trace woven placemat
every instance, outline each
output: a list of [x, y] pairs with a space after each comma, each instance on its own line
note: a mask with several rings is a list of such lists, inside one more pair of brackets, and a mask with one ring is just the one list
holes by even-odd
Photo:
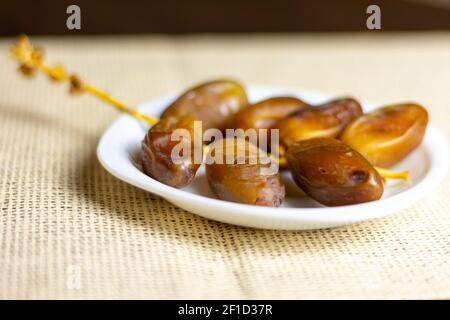
[[[101, 134], [118, 114], [93, 98], [86, 96], [71, 98], [66, 94], [67, 86], [49, 84], [46, 79], [24, 80], [15, 72], [16, 65], [5, 56], [11, 38], [0, 42], [0, 251], [0, 298], [140, 298], [274, 298], [450, 298], [450, 182], [448, 177], [439, 188], [416, 204], [390, 217], [335, 229], [298, 232], [256, 230], [210, 221], [180, 209], [160, 198], [133, 187], [113, 177], [102, 168], [94, 154]], [[383, 35], [331, 35], [214, 37], [56, 38], [33, 39], [47, 48], [48, 60], [65, 64], [98, 85], [133, 104], [179, 90], [197, 82], [221, 76], [235, 77], [246, 83], [268, 84], [320, 90], [341, 95], [350, 94], [383, 103], [410, 100], [421, 102], [429, 108], [432, 122], [441, 127], [449, 137], [448, 84], [450, 80], [450, 33], [437, 34]]]

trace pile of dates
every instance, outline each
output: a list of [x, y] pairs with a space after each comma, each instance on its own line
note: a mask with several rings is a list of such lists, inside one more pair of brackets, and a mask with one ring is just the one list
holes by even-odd
[[[142, 143], [142, 164], [145, 174], [165, 184], [178, 188], [186, 186], [192, 182], [200, 165], [191, 158], [176, 162], [170, 157], [179, 141], [173, 141], [172, 134], [176, 129], [183, 129], [190, 134], [193, 155], [196, 135], [193, 122], [202, 121], [202, 130], [214, 128], [223, 132], [227, 129], [256, 129], [279, 129], [279, 153], [285, 160], [285, 169], [289, 169], [295, 182], [309, 197], [326, 206], [349, 205], [377, 200], [382, 196], [384, 179], [380, 176], [378, 167], [384, 168], [394, 165], [403, 159], [421, 143], [428, 121], [428, 115], [424, 107], [414, 103], [404, 103], [385, 106], [364, 114], [359, 101], [348, 97], [332, 100], [319, 105], [312, 105], [295, 97], [281, 96], [273, 97], [254, 103], [249, 103], [243, 85], [231, 80], [215, 80], [197, 86], [185, 92], [164, 110], [159, 122], [148, 131]], [[209, 144], [204, 143], [206, 158], [213, 157], [224, 161], [206, 161], [206, 175], [211, 188], [218, 198], [229, 201], [264, 206], [280, 207], [285, 195], [285, 187], [278, 171], [270, 170], [269, 148], [262, 149], [246, 140], [224, 138]], [[232, 152], [232, 161], [225, 161], [228, 151], [244, 150], [244, 157], [238, 158], [239, 152]], [[217, 145], [223, 146], [221, 153], [211, 155], [211, 150], [220, 150]], [[262, 154], [267, 156], [265, 161], [258, 161]]]

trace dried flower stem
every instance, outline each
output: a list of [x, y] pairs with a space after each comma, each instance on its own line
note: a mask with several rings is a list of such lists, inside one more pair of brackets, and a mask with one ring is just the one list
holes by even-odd
[[409, 177], [409, 171], [398, 171], [400, 172], [393, 171], [383, 168], [377, 167], [375, 166], [376, 171], [380, 174], [380, 176], [384, 178], [385, 179], [399, 179], [404, 180], [409, 183], [411, 183]]
[[158, 119], [147, 115], [129, 106], [125, 103], [113, 97], [105, 91], [91, 84], [81, 80], [79, 77], [73, 74], [69, 75], [63, 66], [59, 65], [51, 66], [44, 62], [44, 55], [42, 49], [32, 46], [26, 36], [20, 36], [15, 46], [11, 50], [11, 56], [21, 63], [19, 70], [26, 76], [34, 76], [36, 69], [48, 75], [50, 79], [57, 82], [61, 82], [66, 81], [71, 83], [70, 92], [73, 94], [87, 92], [122, 111], [126, 112], [134, 117], [145, 121], [152, 125], [156, 124], [159, 120]]
[[159, 120], [159, 119], [149, 116], [138, 111], [130, 107], [121, 101], [113, 97], [106, 92], [88, 83], [84, 83], [84, 89], [102, 100], [114, 106], [120, 110], [126, 112], [134, 117], [145, 121], [152, 125], [156, 124]]

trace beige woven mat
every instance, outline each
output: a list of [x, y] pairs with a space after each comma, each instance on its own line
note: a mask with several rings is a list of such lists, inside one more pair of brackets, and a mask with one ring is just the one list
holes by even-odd
[[[210, 221], [184, 211], [157, 197], [128, 185], [111, 176], [100, 165], [95, 156], [96, 145], [103, 131], [119, 114], [90, 97], [71, 98], [66, 94], [67, 86], [49, 84], [46, 79], [24, 80], [15, 72], [15, 64], [5, 57], [10, 38], [0, 42], [0, 265], [0, 298], [373, 298], [450, 298], [450, 182], [448, 178], [439, 188], [413, 206], [390, 217], [331, 230], [296, 232], [254, 230]], [[385, 35], [368, 33], [360, 36], [349, 35], [226, 37], [167, 38], [163, 37], [33, 39], [47, 47], [49, 60], [64, 63], [87, 78], [133, 104], [175, 91], [197, 82], [219, 76], [231, 76], [248, 83], [284, 85], [354, 95], [383, 103], [414, 99], [428, 106], [432, 121], [449, 134], [450, 34]]]

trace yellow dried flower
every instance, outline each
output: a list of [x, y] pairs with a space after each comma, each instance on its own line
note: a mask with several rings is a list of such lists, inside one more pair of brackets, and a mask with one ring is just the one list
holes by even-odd
[[65, 68], [61, 65], [57, 65], [48, 69], [48, 75], [52, 81], [62, 81], [66, 79], [67, 78], [67, 74]]
[[17, 41], [15, 45], [11, 50], [12, 54], [18, 57], [22, 56], [27, 52], [29, 51], [30, 45], [28, 38], [24, 35], [20, 35], [22, 36], [19, 36]]
[[70, 75], [62, 65], [58, 65], [52, 66], [45, 63], [44, 58], [44, 49], [37, 47], [33, 47], [26, 36], [22, 35], [18, 39], [15, 45], [10, 50], [11, 56], [20, 63], [19, 70], [24, 76], [33, 76], [38, 70], [48, 75], [49, 78], [55, 82], [66, 81], [70, 81], [70, 93], [74, 95], [86, 92], [93, 95], [120, 110], [126, 112], [139, 119], [145, 120], [152, 125], [158, 122], [158, 119], [144, 114], [139, 111], [132, 108], [119, 100], [114, 98], [105, 91], [98, 88], [82, 80], [76, 74]]
[[38, 47], [34, 47], [31, 49], [30, 58], [33, 62], [33, 63], [38, 64], [42, 63], [44, 56], [44, 52], [43, 48]]
[[73, 96], [74, 95], [80, 94], [84, 92], [84, 85], [83, 81], [76, 75], [74, 74], [70, 76], [70, 92]]
[[31, 65], [26, 63], [22, 63], [19, 67], [18, 69], [21, 74], [27, 77], [31, 77], [35, 75], [36, 73], [36, 68]]

